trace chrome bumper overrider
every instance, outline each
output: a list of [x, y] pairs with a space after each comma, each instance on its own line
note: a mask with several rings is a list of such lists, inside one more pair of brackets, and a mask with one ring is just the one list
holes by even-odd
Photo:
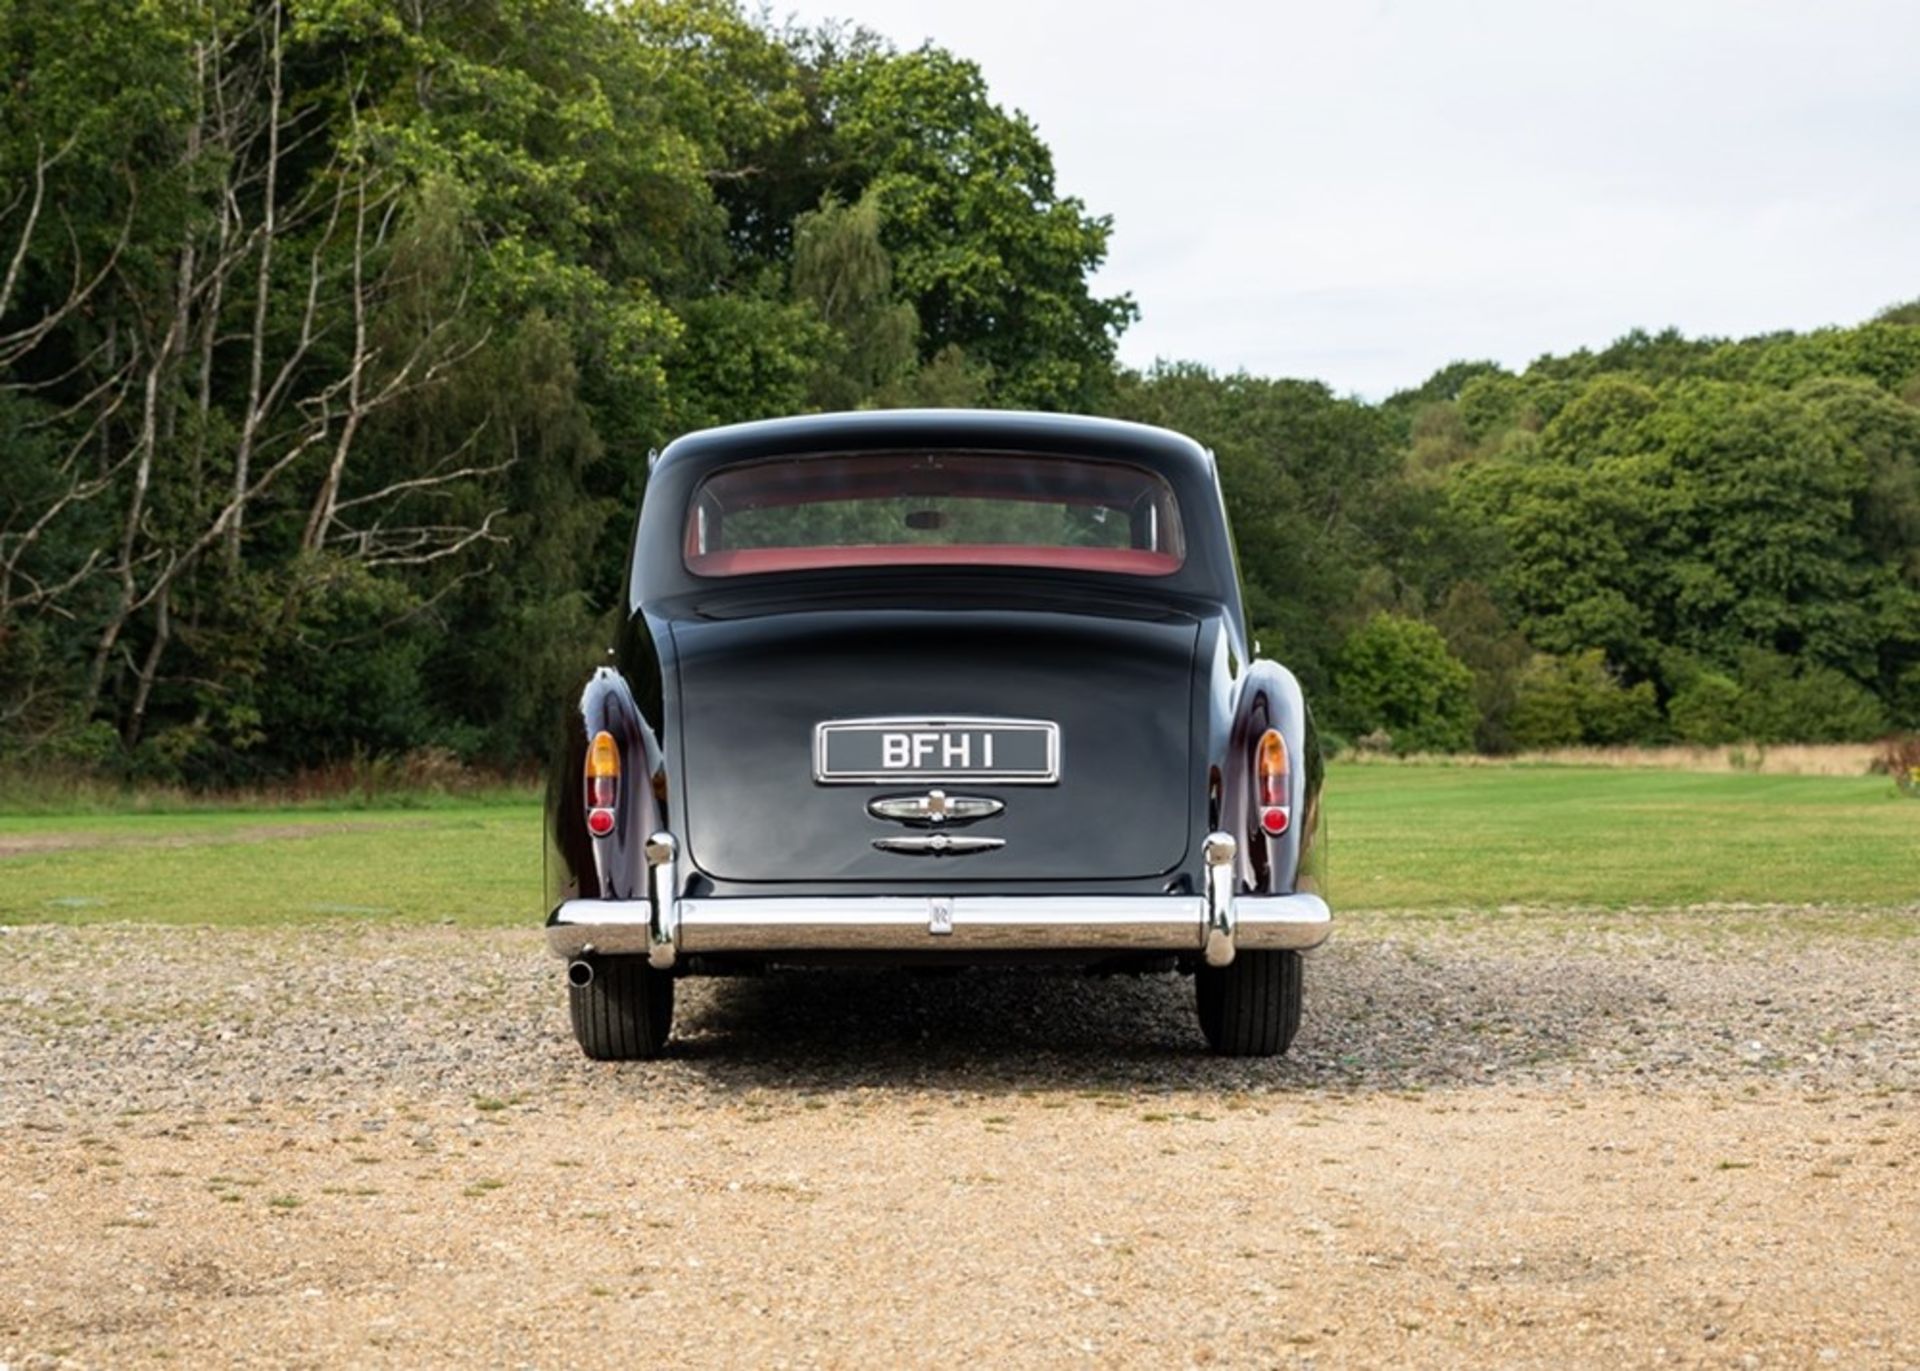
[[679, 955], [837, 951], [907, 952], [1044, 951], [1199, 953], [1211, 965], [1226, 965], [1239, 949], [1307, 949], [1326, 940], [1332, 918], [1326, 902], [1316, 894], [1257, 896], [1232, 893], [1233, 838], [1217, 833], [1207, 840], [1208, 896], [928, 896], [676, 898], [676, 848], [670, 836], [658, 835], [650, 844], [654, 900], [569, 900], [555, 910], [546, 929], [549, 949], [560, 956], [648, 954], [656, 967], [668, 968]]

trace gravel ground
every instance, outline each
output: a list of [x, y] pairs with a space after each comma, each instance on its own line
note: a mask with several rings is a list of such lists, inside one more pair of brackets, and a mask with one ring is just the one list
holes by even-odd
[[861, 1365], [884, 1361], [1107, 1364], [1920, 1366], [1920, 914], [1742, 909], [1590, 916], [1352, 917], [1308, 967], [1308, 1019], [1288, 1059], [1245, 1064], [1200, 1056], [1188, 981], [1004, 972], [937, 977], [831, 971], [684, 984], [674, 1055], [653, 1064], [587, 1064], [568, 1037], [558, 968], [531, 933], [439, 929], [0, 929], [0, 1371], [47, 1365], [672, 1362]]

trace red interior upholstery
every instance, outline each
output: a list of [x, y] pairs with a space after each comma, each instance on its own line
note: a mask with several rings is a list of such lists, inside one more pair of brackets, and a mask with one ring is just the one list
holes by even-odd
[[1182, 558], [1171, 553], [1129, 548], [1074, 547], [1010, 544], [899, 544], [732, 549], [687, 556], [688, 568], [697, 575], [718, 577], [829, 568], [915, 566], [1012, 566], [1161, 577], [1179, 570]]

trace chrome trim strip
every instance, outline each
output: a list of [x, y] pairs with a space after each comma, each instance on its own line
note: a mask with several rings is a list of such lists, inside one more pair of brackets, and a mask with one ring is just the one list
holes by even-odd
[[1134, 950], [1197, 951], [1205, 903], [1195, 896], [1047, 897], [958, 896], [954, 897], [740, 898], [683, 900], [679, 909], [682, 952], [852, 950]]
[[[969, 716], [947, 716], [933, 719], [897, 716], [822, 721], [815, 725], [813, 745], [813, 779], [820, 784], [906, 783], [923, 782], [1025, 784], [1057, 784], [1060, 774], [1061, 737], [1059, 723], [1050, 720]], [[1000, 771], [901, 770], [872, 773], [827, 773], [826, 738], [830, 731], [858, 728], [911, 730], [1018, 728], [1043, 730], [1047, 744], [1046, 772]]]
[[959, 835], [942, 832], [927, 836], [902, 836], [873, 839], [872, 844], [876, 849], [903, 855], [960, 856], [996, 850], [1004, 846], [1006, 839], [996, 837]]

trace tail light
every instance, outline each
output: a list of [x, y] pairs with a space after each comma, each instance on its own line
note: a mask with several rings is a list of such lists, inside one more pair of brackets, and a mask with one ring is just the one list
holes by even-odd
[[1260, 736], [1256, 751], [1255, 782], [1257, 818], [1261, 829], [1269, 835], [1276, 836], [1285, 833], [1290, 823], [1288, 774], [1289, 762], [1285, 741], [1279, 730], [1269, 729]]
[[605, 837], [614, 830], [620, 768], [619, 750], [611, 734], [605, 731], [595, 733], [588, 750], [585, 769], [585, 780], [588, 830], [596, 837]]

